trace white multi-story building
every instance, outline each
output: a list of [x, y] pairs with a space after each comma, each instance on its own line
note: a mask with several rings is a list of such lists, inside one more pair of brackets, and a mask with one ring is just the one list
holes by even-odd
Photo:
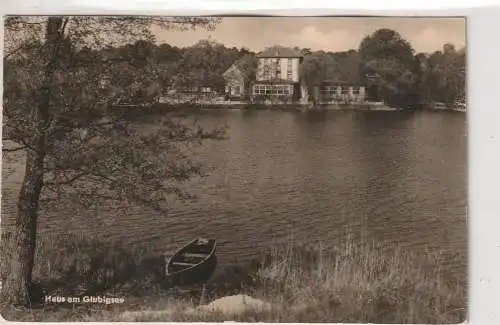
[[273, 46], [258, 54], [258, 62], [256, 74], [256, 80], [252, 87], [252, 94], [255, 96], [263, 95], [268, 96], [282, 96], [297, 99], [300, 93], [300, 65], [303, 59], [303, 55], [298, 50], [280, 46]]

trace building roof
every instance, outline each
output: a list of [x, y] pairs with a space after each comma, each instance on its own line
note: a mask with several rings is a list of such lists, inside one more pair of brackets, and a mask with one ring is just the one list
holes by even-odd
[[241, 57], [240, 59], [236, 60], [233, 65], [234, 67], [243, 72], [244, 65], [245, 63]]
[[238, 61], [233, 64], [223, 73], [223, 77], [226, 78], [227, 78], [232, 75], [231, 74], [232, 72], [236, 72], [241, 78], [248, 80], [249, 78], [249, 76], [245, 74], [245, 73], [241, 68], [241, 63], [240, 65]]
[[241, 72], [241, 71], [237, 65], [235, 64], [237, 63], [233, 63], [224, 73], [223, 71], [223, 76], [225, 76], [231, 72], [232, 71], [233, 71], [237, 70]]
[[263, 51], [258, 54], [257, 53], [257, 57], [262, 58], [299, 58], [303, 57], [302, 53], [300, 51], [293, 48], [275, 45], [276, 46], [269, 47]]

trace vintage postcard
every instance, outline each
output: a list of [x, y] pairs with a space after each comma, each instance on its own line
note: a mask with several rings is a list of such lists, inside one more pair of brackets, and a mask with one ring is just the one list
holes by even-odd
[[7, 16], [4, 20], [2, 172], [0, 271], [2, 318], [13, 321], [94, 321], [348, 323], [458, 323], [466, 320], [468, 291], [466, 69], [466, 19], [462, 17], [410, 17], [158, 16]]

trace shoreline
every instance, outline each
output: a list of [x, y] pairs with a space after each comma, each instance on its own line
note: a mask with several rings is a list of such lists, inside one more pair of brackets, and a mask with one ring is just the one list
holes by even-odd
[[[208, 110], [221, 111], [225, 110], [248, 111], [268, 110], [283, 111], [309, 112], [330, 111], [349, 111], [372, 112], [404, 112], [424, 110], [437, 111], [451, 111], [455, 112], [466, 113], [467, 109], [446, 108], [442, 109], [429, 107], [413, 109], [408, 109], [393, 107], [384, 104], [370, 103], [334, 104], [322, 104], [315, 106], [311, 104], [289, 103], [273, 104], [251, 103], [238, 103], [181, 103], [177, 104], [167, 103], [155, 103], [145, 112], [154, 114], [159, 113], [175, 113], [192, 110]], [[136, 106], [123, 106], [127, 108], [123, 110], [118, 110], [125, 114], [143, 112]]]
[[[162, 287], [160, 271], [166, 257], [152, 256], [149, 251], [123, 249], [119, 243], [109, 243], [89, 238], [72, 238], [71, 244], [56, 237], [40, 237], [34, 275], [36, 293], [43, 302], [45, 296], [58, 297], [104, 297], [123, 299], [120, 304], [42, 302], [30, 310], [18, 311], [6, 306], [1, 313], [4, 318], [11, 321], [170, 321], [240, 321], [329, 323], [345, 322], [354, 323], [460, 323], [466, 319], [467, 287], [465, 276], [454, 275], [444, 270], [439, 249], [421, 254], [409, 253], [401, 248], [385, 253], [381, 245], [359, 245], [352, 241], [348, 241], [327, 251], [319, 244], [289, 242], [272, 246], [260, 257], [250, 262], [221, 263], [207, 285], [203, 303], [200, 288], [194, 287], [181, 290]], [[269, 310], [247, 311], [231, 314], [201, 310], [208, 303], [236, 296], [250, 297], [269, 305]], [[103, 262], [94, 270], [89, 261], [97, 257]], [[89, 282], [85, 276], [90, 271], [94, 275]], [[2, 255], [9, 251], [7, 239]]]

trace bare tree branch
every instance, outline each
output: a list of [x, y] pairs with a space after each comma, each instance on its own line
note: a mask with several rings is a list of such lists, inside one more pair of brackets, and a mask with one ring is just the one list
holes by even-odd
[[22, 150], [24, 150], [28, 147], [24, 146], [20, 146], [22, 147], [10, 148], [2, 148], [2, 151], [5, 152], [14, 152]]

